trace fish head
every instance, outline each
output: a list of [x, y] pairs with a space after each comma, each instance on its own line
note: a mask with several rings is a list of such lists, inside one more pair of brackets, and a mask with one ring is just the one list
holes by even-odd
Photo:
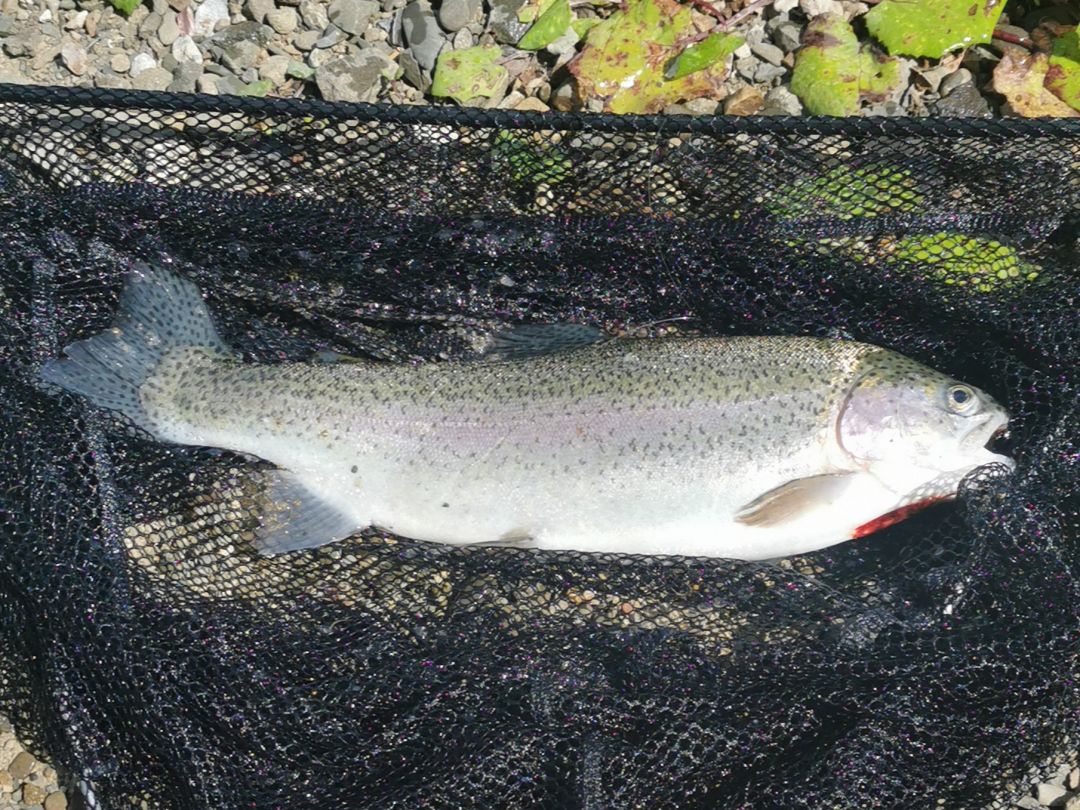
[[933, 500], [954, 496], [963, 477], [979, 466], [998, 462], [1012, 470], [1013, 460], [990, 450], [987, 445], [1006, 428], [1010, 415], [986, 392], [904, 357], [879, 349], [861, 361], [837, 422], [837, 441], [854, 464], [879, 479], [884, 485], [901, 496], [900, 503], [910, 502], [916, 497]]

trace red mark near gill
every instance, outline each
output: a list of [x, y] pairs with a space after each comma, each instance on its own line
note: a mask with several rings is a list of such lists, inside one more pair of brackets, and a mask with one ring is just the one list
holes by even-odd
[[856, 528], [852, 534], [850, 539], [859, 539], [901, 522], [916, 513], [935, 503], [951, 499], [951, 496], [939, 496], [920, 501], [898, 508]]

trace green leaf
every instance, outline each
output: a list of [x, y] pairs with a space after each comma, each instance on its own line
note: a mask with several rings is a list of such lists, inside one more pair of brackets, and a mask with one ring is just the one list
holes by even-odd
[[995, 240], [955, 233], [941, 232], [936, 234], [905, 236], [885, 245], [886, 260], [893, 263], [901, 262], [926, 268], [931, 278], [951, 286], [967, 287], [974, 291], [989, 292], [1019, 286], [1039, 278], [1041, 267], [1023, 261], [1016, 250]]
[[601, 22], [598, 18], [583, 18], [581, 19], [576, 19], [571, 22], [571, 27], [579, 38], [579, 40], [585, 37], [590, 30]]
[[866, 13], [865, 20], [870, 33], [884, 45], [890, 53], [921, 57], [939, 58], [949, 51], [989, 42], [1005, 4], [1004, 0], [883, 0]]
[[273, 81], [264, 79], [249, 83], [240, 91], [240, 95], [256, 97], [265, 97], [269, 91], [273, 89]]
[[508, 74], [505, 67], [494, 63], [502, 53], [497, 46], [478, 46], [462, 50], [445, 51], [437, 57], [431, 90], [432, 96], [449, 97], [461, 103], [476, 97], [492, 97], [506, 81]]
[[120, 13], [126, 17], [130, 15], [137, 7], [141, 5], [141, 0], [110, 0], [111, 5]]
[[708, 67], [734, 52], [746, 41], [737, 35], [724, 33], [716, 33], [699, 42], [692, 44], [685, 49], [668, 64], [664, 74], [666, 80], [678, 79]]
[[848, 116], [857, 114], [861, 99], [878, 100], [887, 97], [900, 81], [900, 64], [895, 58], [876, 55], [869, 48], [861, 47], [849, 23], [840, 15], [821, 15], [810, 21], [803, 34], [803, 46], [797, 54], [790, 88], [800, 98], [811, 113], [817, 115]]
[[801, 179], [786, 187], [782, 187], [766, 201], [765, 207], [776, 215], [795, 218], [804, 217], [833, 216], [842, 219], [874, 217], [886, 214], [918, 212], [924, 200], [908, 170], [884, 164], [870, 164], [859, 168], [837, 167], [822, 175]]
[[728, 73], [728, 59], [679, 78], [667, 79], [664, 74], [665, 66], [683, 50], [679, 42], [695, 34], [689, 5], [683, 6], [675, 0], [625, 0], [625, 6], [592, 28], [578, 58], [570, 63], [569, 69], [576, 78], [580, 96], [603, 99], [605, 111], [619, 113], [656, 113], [669, 104], [718, 94]]
[[505, 165], [511, 182], [518, 185], [529, 185], [533, 186], [543, 183], [553, 185], [568, 179], [572, 169], [572, 162], [565, 152], [556, 145], [542, 139], [537, 133], [529, 134], [521, 134], [505, 130], [499, 132], [494, 139], [493, 152], [497, 165]]
[[1075, 110], [1080, 111], [1080, 26], [1054, 40], [1045, 79], [1045, 87], [1058, 98]]
[[571, 25], [571, 13], [569, 0], [554, 0], [521, 38], [517, 44], [518, 48], [525, 50], [540, 50], [561, 37]]
[[1050, 60], [1046, 53], [1028, 53], [1019, 48], [1005, 50], [992, 75], [992, 89], [1005, 97], [1012, 113], [1026, 117], [1078, 117], [1079, 113], [1049, 89], [1049, 76]]

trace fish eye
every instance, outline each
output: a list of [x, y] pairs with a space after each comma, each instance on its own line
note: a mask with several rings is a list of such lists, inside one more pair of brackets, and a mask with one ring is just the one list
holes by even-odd
[[953, 411], [959, 413], [967, 412], [973, 408], [977, 400], [974, 390], [968, 386], [960, 384], [951, 386], [948, 390], [947, 395], [947, 400], [949, 408]]

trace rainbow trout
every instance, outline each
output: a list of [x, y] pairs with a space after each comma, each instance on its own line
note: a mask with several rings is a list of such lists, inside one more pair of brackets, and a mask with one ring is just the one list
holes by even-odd
[[762, 559], [810, 551], [871, 533], [934, 501], [954, 497], [961, 479], [981, 464], [1013, 462], [985, 447], [1008, 422], [1008, 414], [988, 394], [888, 350], [857, 342], [799, 337], [612, 339], [571, 327], [526, 328], [508, 336], [518, 350], [480, 360], [403, 365], [372, 362], [251, 364], [239, 361], [218, 335], [197, 288], [172, 273], [143, 265], [130, 275], [113, 328], [70, 345], [42, 370], [42, 378], [125, 416], [157, 440], [240, 451], [272, 462], [268, 507], [255, 543], [267, 554], [316, 547], [372, 526], [414, 539], [453, 544], [523, 544], [534, 548]]

